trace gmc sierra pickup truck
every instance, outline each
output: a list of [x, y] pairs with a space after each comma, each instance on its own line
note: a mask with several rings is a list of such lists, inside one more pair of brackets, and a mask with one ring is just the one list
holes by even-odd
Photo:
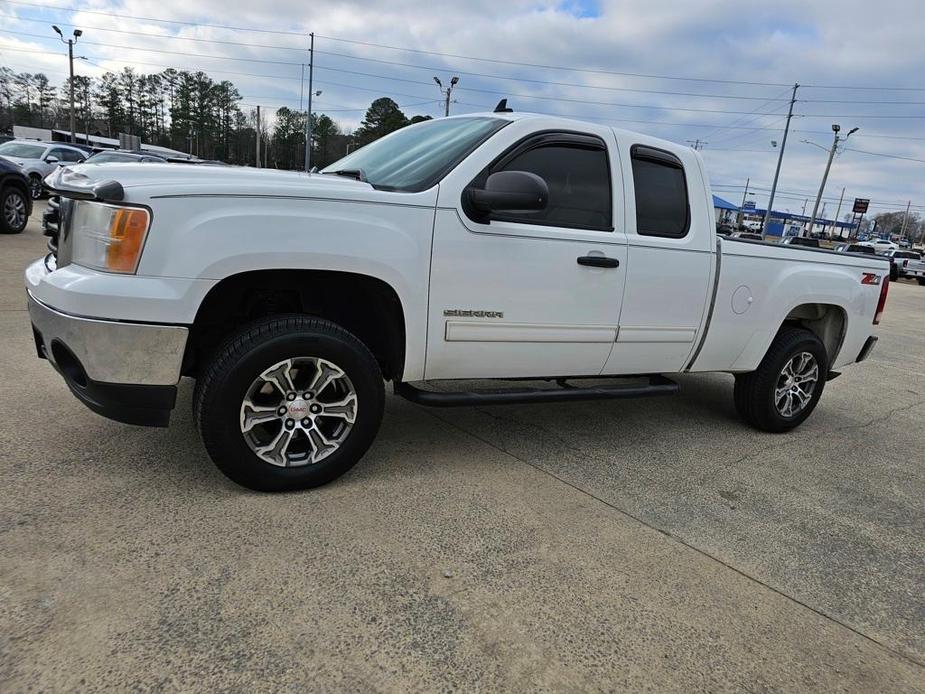
[[[735, 374], [734, 401], [745, 422], [778, 433], [796, 427], [814, 410], [828, 378], [870, 354], [889, 284], [887, 259], [716, 236], [709, 183], [699, 154], [687, 147], [594, 123], [502, 111], [430, 121], [398, 130], [313, 174], [156, 164], [84, 164], [58, 169], [45, 182], [60, 201], [48, 255], [26, 268], [28, 304], [39, 356], [50, 360], [77, 399], [101, 415], [130, 424], [167, 426], [181, 376], [195, 379], [193, 415], [209, 455], [228, 477], [255, 490], [282, 490], [318, 486], [344, 473], [362, 457], [377, 433], [384, 408], [384, 381], [391, 381], [397, 394], [420, 404], [440, 406], [543, 402], [671, 394], [679, 387], [665, 374], [715, 371]], [[537, 385], [470, 390], [429, 382], [465, 379], [538, 380]], [[582, 385], [580, 377], [611, 379]]]

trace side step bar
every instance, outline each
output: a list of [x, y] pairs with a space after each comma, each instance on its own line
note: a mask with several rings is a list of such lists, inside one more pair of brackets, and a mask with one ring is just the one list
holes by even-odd
[[394, 383], [394, 393], [410, 401], [421, 405], [441, 407], [537, 403], [645, 397], [672, 395], [679, 392], [679, 384], [661, 375], [648, 376], [648, 384], [639, 384], [612, 386], [574, 387], [566, 384], [564, 379], [556, 379], [560, 386], [556, 389], [530, 389], [526, 388], [488, 391], [467, 391], [445, 392], [423, 390], [406, 383]]

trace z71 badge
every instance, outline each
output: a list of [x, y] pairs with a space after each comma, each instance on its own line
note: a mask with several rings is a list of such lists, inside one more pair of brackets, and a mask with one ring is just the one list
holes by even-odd
[[445, 309], [442, 314], [446, 317], [471, 317], [494, 318], [503, 318], [503, 312], [499, 311], [475, 310], [451, 309]]

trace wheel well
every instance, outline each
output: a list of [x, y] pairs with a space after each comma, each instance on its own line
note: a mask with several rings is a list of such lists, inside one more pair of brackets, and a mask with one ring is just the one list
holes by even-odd
[[199, 308], [188, 339], [182, 374], [195, 377], [205, 361], [223, 339], [240, 326], [256, 319], [276, 314], [301, 313], [331, 320], [351, 332], [368, 347], [379, 363], [384, 376], [391, 380], [400, 380], [403, 371], [405, 342], [405, 323], [400, 300], [392, 287], [377, 278], [351, 273], [315, 270], [263, 270], [243, 273], [223, 279], [209, 291]]
[[784, 325], [789, 325], [806, 329], [812, 332], [818, 337], [825, 347], [829, 365], [833, 364], [840, 350], [844, 338], [847, 325], [846, 313], [842, 307], [832, 304], [808, 303], [797, 306], [790, 311], [784, 321]]

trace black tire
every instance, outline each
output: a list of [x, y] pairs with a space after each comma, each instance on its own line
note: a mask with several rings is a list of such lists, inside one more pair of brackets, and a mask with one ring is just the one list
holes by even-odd
[[[283, 315], [260, 320], [243, 327], [232, 335], [217, 349], [198, 380], [194, 394], [194, 417], [206, 449], [216, 466], [230, 479], [247, 488], [259, 491], [286, 491], [316, 487], [331, 481], [348, 471], [365, 453], [378, 432], [384, 408], [384, 386], [378, 363], [365, 345], [352, 334], [330, 321], [301, 315]], [[283, 360], [304, 357], [320, 358], [333, 362], [346, 374], [356, 393], [356, 420], [337, 450], [317, 462], [294, 467], [280, 467], [258, 457], [245, 439], [240, 422], [242, 404], [249, 389], [261, 373]]]
[[920, 286], [925, 286], [925, 278], [917, 278], [917, 281]]
[[37, 200], [41, 198], [44, 192], [42, 177], [36, 174], [30, 174], [29, 177], [30, 194], [33, 200]]
[[[787, 327], [779, 332], [757, 369], [750, 373], [736, 375], [734, 397], [736, 409], [744, 421], [761, 430], [776, 433], [788, 431], [796, 427], [808, 418], [816, 406], [823, 391], [828, 371], [828, 361], [825, 347], [816, 335], [807, 330]], [[775, 392], [782, 371], [789, 361], [802, 352], [808, 352], [813, 355], [818, 366], [818, 377], [809, 401], [805, 407], [793, 416], [785, 417], [778, 410], [775, 403]]]
[[[0, 233], [7, 234], [19, 234], [25, 229], [28, 221], [28, 214], [29, 204], [22, 190], [18, 187], [10, 185], [0, 191]], [[21, 208], [21, 219], [17, 222], [11, 221], [8, 217], [8, 205], [16, 203], [17, 200]]]

